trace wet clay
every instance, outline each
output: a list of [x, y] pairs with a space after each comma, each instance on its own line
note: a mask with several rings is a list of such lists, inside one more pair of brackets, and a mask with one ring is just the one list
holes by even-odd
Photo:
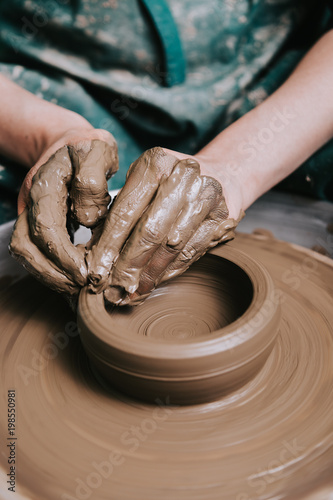
[[87, 257], [91, 287], [92, 291], [99, 292], [106, 288], [109, 278], [112, 265], [124, 244], [128, 236], [153, 198], [163, 176], [168, 177], [178, 160], [174, 156], [164, 153], [162, 148], [154, 148], [147, 151], [132, 163], [128, 171], [125, 185], [118, 194], [105, 221], [103, 232], [98, 243]]
[[26, 208], [16, 221], [10, 244], [10, 252], [16, 259], [22, 265], [34, 276], [43, 283], [56, 291], [60, 293], [74, 295], [79, 294], [80, 287], [63, 273], [59, 269], [35, 244], [31, 236], [30, 232], [28, 210]]
[[122, 307], [108, 306], [106, 311], [102, 295], [91, 294], [87, 288], [81, 290], [78, 306], [78, 323], [83, 344], [95, 367], [113, 386], [134, 397], [153, 403], [156, 398], [168, 398], [172, 404], [194, 404], [215, 400], [249, 381], [262, 367], [272, 349], [279, 331], [280, 309], [273, 282], [265, 268], [243, 253], [235, 249], [225, 248], [222, 257], [215, 255], [207, 255], [194, 264], [185, 274], [156, 289], [141, 306], [133, 307]]
[[[179, 160], [159, 147], [148, 150], [130, 167], [125, 184], [108, 212], [109, 197], [106, 180], [118, 169], [117, 143], [97, 140], [86, 140], [59, 149], [35, 174], [30, 193], [30, 206], [15, 226], [10, 248], [11, 254], [38, 278], [52, 288], [71, 296], [70, 301], [74, 304], [79, 290], [89, 280], [91, 292], [100, 293], [105, 290], [104, 296], [109, 302], [122, 305], [141, 303], [158, 284], [182, 273], [210, 248], [233, 237], [233, 232], [243, 214], [237, 221], [228, 217], [228, 211], [221, 186], [217, 180], [200, 174], [200, 165], [193, 159]], [[73, 245], [67, 228], [68, 204], [71, 208], [70, 213], [75, 222], [93, 229], [92, 239], [85, 247]]]
[[30, 207], [20, 215], [15, 226], [10, 246], [11, 254], [39, 279], [55, 290], [69, 294], [77, 293], [80, 287], [85, 285], [87, 277], [87, 269], [84, 249], [73, 246], [66, 225], [69, 198], [71, 202], [72, 214], [76, 222], [89, 227], [97, 224], [105, 217], [110, 197], [108, 193], [107, 180], [118, 168], [116, 143], [95, 140], [89, 141], [78, 142], [75, 146], [63, 146], [35, 173], [30, 194]]
[[118, 159], [116, 142], [111, 144], [98, 140], [84, 141], [73, 146], [68, 146], [69, 153], [73, 167], [73, 177], [70, 196], [71, 200], [71, 212], [78, 223], [88, 227], [96, 226], [106, 216], [108, 206], [111, 200], [108, 190], [107, 180], [118, 170]]
[[[7, 389], [15, 389], [17, 396], [18, 469], [16, 498], [20, 498], [20, 491], [28, 499], [69, 500], [86, 498], [100, 500], [112, 498], [119, 500], [193, 499], [197, 500], [302, 499], [328, 499], [333, 492], [333, 306], [333, 262], [321, 255], [269, 238], [240, 234], [228, 247], [242, 250], [266, 266], [280, 292], [281, 328], [272, 351], [260, 372], [241, 387], [214, 402], [191, 406], [167, 406], [168, 400], [157, 400], [155, 404], [144, 404], [115, 391], [96, 374], [86, 357], [75, 326], [76, 319], [60, 297], [30, 278], [15, 284], [0, 294], [0, 317], [2, 328], [0, 339], [2, 389], [1, 394], [1, 408], [7, 407]], [[0, 415], [2, 450], [6, 450], [7, 413], [2, 411]], [[3, 474], [9, 472], [5, 451], [0, 457]], [[223, 246], [212, 251], [223, 256]]]
[[158, 147], [146, 151], [130, 167], [125, 185], [119, 193], [108, 214], [99, 242], [92, 249], [87, 258], [89, 273], [90, 289], [97, 294], [104, 290], [105, 298], [112, 303], [123, 305], [137, 303], [147, 296], [159, 283], [181, 274], [210, 248], [218, 243], [232, 238], [234, 229], [239, 221], [228, 219], [228, 211], [221, 186], [217, 180], [210, 177], [200, 175], [200, 165], [193, 159], [179, 160]]

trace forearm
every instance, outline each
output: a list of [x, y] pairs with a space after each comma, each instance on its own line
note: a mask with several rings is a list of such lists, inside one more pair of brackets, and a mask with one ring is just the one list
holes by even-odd
[[230, 126], [198, 153], [197, 157], [207, 166], [204, 174], [214, 176], [224, 185], [230, 182], [241, 187], [242, 209], [248, 208], [257, 198], [291, 173], [324, 144], [333, 137], [333, 32], [329, 32], [317, 43], [305, 57], [288, 80], [273, 94], [257, 107]]
[[5, 156], [18, 162], [28, 167], [32, 167], [47, 147], [67, 130], [84, 127], [88, 129], [93, 127], [87, 121], [75, 113], [39, 98], [10, 81], [0, 74], [0, 153]]

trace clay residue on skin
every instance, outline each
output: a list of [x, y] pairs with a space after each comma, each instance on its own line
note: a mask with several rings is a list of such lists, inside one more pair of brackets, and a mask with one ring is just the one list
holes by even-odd
[[233, 237], [233, 231], [238, 221], [228, 218], [228, 211], [221, 186], [218, 181], [210, 177], [200, 176], [200, 165], [193, 159], [180, 160], [157, 147], [147, 151], [130, 167], [125, 186], [118, 195], [106, 219], [101, 238], [87, 257], [90, 287], [93, 292], [98, 293], [105, 289], [105, 298], [110, 302], [123, 305], [142, 301], [160, 282], [182, 273], [211, 247]]
[[[104, 296], [107, 301], [121, 305], [139, 305], [149, 296], [151, 292], [159, 283], [163, 283], [180, 275], [184, 272], [210, 249], [220, 243], [228, 241], [234, 238], [235, 234], [234, 232], [238, 224], [245, 214], [242, 212], [237, 220], [233, 219], [224, 219], [216, 225], [217, 216], [212, 211], [206, 219], [195, 231], [183, 249], [178, 248], [170, 259], [166, 271], [161, 264], [167, 251], [170, 253], [170, 249], [168, 243], [162, 244], [141, 274], [138, 289], [133, 293], [125, 294], [122, 287], [113, 285], [104, 292]], [[152, 279], [150, 269], [156, 269], [161, 266], [161, 273], [158, 278]], [[212, 239], [212, 230], [215, 226], [215, 235]], [[207, 207], [209, 200], [203, 199]], [[209, 180], [212, 178], [204, 178]]]
[[86, 140], [74, 146], [69, 146], [69, 152], [72, 162], [74, 170], [73, 179], [71, 186], [71, 210], [76, 220], [81, 224], [87, 227], [91, 227], [95, 225], [106, 216], [108, 204], [110, 203], [107, 180], [115, 173], [115, 167], [118, 163], [117, 149], [115, 141], [112, 148], [108, 143], [98, 140], [93, 140], [90, 145]]
[[98, 243], [87, 257], [90, 285], [91, 290], [98, 293], [107, 287], [112, 265], [124, 244], [128, 236], [151, 201], [157, 190], [162, 178], [168, 177], [178, 160], [174, 157], [165, 153], [161, 148], [153, 148], [142, 154], [131, 166], [128, 171], [125, 185], [118, 194], [106, 219], [101, 237]]
[[[195, 230], [195, 217], [191, 220], [185, 215], [186, 220], [178, 221], [184, 205], [189, 204], [196, 199], [201, 189], [202, 181], [199, 176], [200, 172], [198, 163], [191, 161], [182, 161], [176, 164], [170, 176], [161, 183], [156, 196], [137, 224], [129, 239], [122, 250], [117, 262], [112, 270], [111, 283], [115, 286], [122, 286], [128, 293], [134, 293], [138, 288], [142, 271], [152, 260], [157, 261], [153, 268], [156, 273], [156, 266], [161, 266], [161, 274], [165, 269], [169, 262], [173, 260], [188, 238]], [[198, 213], [203, 207], [203, 203], [197, 207]]]
[[20, 215], [14, 229], [10, 245], [10, 253], [36, 277], [55, 290], [72, 295], [85, 285], [87, 278], [87, 268], [84, 248], [72, 245], [66, 225], [68, 208], [69, 192], [75, 221], [88, 227], [96, 225], [105, 217], [110, 199], [108, 192], [107, 180], [118, 168], [118, 160], [116, 143], [108, 143], [99, 140], [84, 141], [73, 146], [63, 146], [42, 165], [34, 176], [30, 196], [30, 208]]
[[[182, 273], [183, 272], [210, 249], [220, 243], [224, 243], [234, 238], [235, 236], [235, 229], [245, 215], [245, 214], [242, 210], [237, 219], [223, 219], [221, 215], [219, 207], [211, 216], [211, 217], [204, 221], [187, 244], [189, 249], [194, 248], [196, 249], [196, 254], [190, 258], [186, 252], [182, 252], [176, 260], [170, 265], [162, 279], [163, 282], [172, 278]], [[212, 239], [211, 232], [212, 228], [215, 227], [216, 220], [219, 221]]]
[[[201, 176], [199, 164], [193, 159], [179, 160], [158, 147], [147, 151], [130, 166], [125, 185], [116, 198], [107, 216], [107, 209], [110, 199], [107, 188], [107, 180], [116, 169], [118, 161], [116, 143], [92, 140], [60, 148], [38, 171], [34, 177], [30, 194], [31, 200], [29, 211], [29, 234], [15, 234], [15, 247], [11, 244], [11, 253], [38, 277], [45, 273], [45, 265], [38, 267], [37, 261], [33, 263], [31, 245], [29, 259], [20, 241], [30, 238], [46, 257], [50, 259], [50, 264], [69, 281], [80, 287], [84, 286], [88, 277], [91, 289], [95, 294], [105, 290], [105, 298], [113, 303], [124, 305], [140, 302], [161, 282], [181, 274], [210, 248], [218, 243], [231, 239], [238, 221], [229, 218], [221, 184], [211, 177]], [[75, 221], [93, 229], [93, 234], [84, 254], [83, 249], [72, 245], [66, 226], [66, 219], [69, 198], [71, 202], [71, 211]], [[66, 282], [57, 273], [48, 273], [47, 279], [41, 278], [55, 289], [63, 289]], [[16, 225], [15, 232], [21, 227], [28, 231], [25, 222]]]
[[55, 262], [58, 267], [69, 279], [73, 279], [78, 285], [83, 286], [86, 280], [87, 272], [84, 256], [71, 242], [66, 226], [66, 222], [68, 191], [73, 175], [71, 162], [66, 145], [53, 155], [35, 174], [30, 194], [31, 198], [31, 203], [29, 211], [29, 217], [31, 237], [38, 248], [42, 250], [48, 258]]
[[[35, 244], [30, 235], [30, 231], [28, 217], [28, 209], [26, 209], [18, 218], [16, 222], [10, 245], [10, 252], [16, 259], [21, 264], [36, 278], [52, 289], [60, 293], [75, 295], [79, 293], [80, 287], [74, 281], [69, 278], [62, 272], [58, 268]], [[81, 255], [84, 259], [84, 254], [82, 251]]]
[[[332, 433], [333, 407], [332, 389], [333, 385], [333, 262], [320, 255], [274, 240], [239, 234], [227, 247], [242, 250], [264, 264], [282, 293], [281, 304], [282, 324], [275, 346], [263, 369], [240, 389], [212, 403], [185, 407], [168, 407], [162, 399], [151, 405], [137, 402], [113, 390], [98, 377], [89, 364], [72, 323], [76, 321], [61, 298], [29, 278], [0, 293], [0, 321], [3, 329], [0, 338], [1, 408], [7, 408], [7, 390], [15, 388], [17, 396], [18, 468], [16, 499], [22, 493], [29, 499], [66, 500], [84, 495], [101, 500], [110, 500], [110, 491], [116, 500], [187, 500], [191, 498], [210, 500], [328, 499], [333, 493], [333, 437]], [[7, 437], [7, 411], [0, 413], [0, 433]], [[7, 455], [2, 452], [0, 461], [3, 478], [8, 471]], [[212, 251], [223, 254], [223, 246]]]

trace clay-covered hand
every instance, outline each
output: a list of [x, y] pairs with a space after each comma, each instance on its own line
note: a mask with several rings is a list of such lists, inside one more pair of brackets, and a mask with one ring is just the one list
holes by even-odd
[[101, 237], [88, 256], [88, 263], [90, 288], [97, 293], [104, 291], [105, 298], [110, 302], [123, 305], [137, 303], [144, 299], [159, 283], [181, 274], [211, 247], [233, 237], [233, 233], [238, 221], [228, 217], [229, 213], [225, 201], [221, 184], [214, 178], [200, 174], [200, 165], [193, 157], [180, 159], [159, 147], [148, 150], [133, 163], [128, 171], [126, 183], [116, 198], [106, 219]]
[[84, 248], [74, 246], [67, 230], [67, 219], [69, 214], [78, 223], [88, 227], [93, 227], [105, 217], [110, 199], [107, 183], [108, 178], [118, 170], [118, 158], [116, 141], [106, 130], [91, 130], [78, 134], [68, 133], [49, 147], [37, 163], [29, 172], [21, 189], [19, 197], [19, 216], [15, 225], [9, 248], [12, 255], [33, 274], [53, 289], [66, 294], [76, 294], [87, 281], [87, 269]]

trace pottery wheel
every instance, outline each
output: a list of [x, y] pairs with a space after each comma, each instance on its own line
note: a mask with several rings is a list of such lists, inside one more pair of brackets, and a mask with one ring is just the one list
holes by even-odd
[[[8, 498], [49, 499], [65, 500], [82, 499], [146, 500], [167, 499], [215, 500], [232, 499], [332, 498], [333, 490], [333, 265], [331, 260], [309, 250], [272, 239], [268, 236], [239, 234], [228, 246], [240, 249], [265, 264], [280, 291], [282, 318], [281, 331], [275, 346], [262, 370], [242, 388], [213, 403], [179, 407], [167, 405], [168, 401], [157, 401], [156, 405], [140, 403], [106, 387], [92, 368], [82, 348], [75, 326], [76, 319], [61, 298], [27, 276], [2, 291], [0, 300], [1, 348], [1, 432], [2, 446], [7, 439], [7, 390], [15, 389], [17, 416], [17, 496], [3, 489]], [[5, 452], [0, 456], [3, 476], [9, 471]], [[223, 247], [213, 251], [223, 254]]]

